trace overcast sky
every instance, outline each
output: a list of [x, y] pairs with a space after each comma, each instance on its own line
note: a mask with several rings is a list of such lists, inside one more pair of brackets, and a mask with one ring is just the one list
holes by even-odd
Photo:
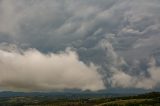
[[160, 88], [160, 7], [160, 0], [0, 0], [0, 90], [23, 91], [62, 91], [66, 89], [76, 89], [84, 91], [89, 90], [93, 91], [104, 90], [115, 88], [127, 88], [155, 89]]

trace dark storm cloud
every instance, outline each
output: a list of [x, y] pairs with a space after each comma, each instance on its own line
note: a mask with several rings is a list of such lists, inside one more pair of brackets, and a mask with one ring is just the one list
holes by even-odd
[[[158, 85], [159, 83], [151, 71], [153, 68], [147, 65], [148, 63], [147, 59], [153, 56], [158, 64], [153, 67], [157, 67], [156, 70], [159, 70], [158, 65], [159, 58], [155, 58], [159, 56], [159, 49], [160, 45], [159, 41], [160, 37], [159, 35], [160, 31], [160, 0], [91, 0], [24, 0], [2, 0], [0, 3], [0, 41], [2, 50], [11, 51], [9, 46], [4, 46], [10, 43], [19, 47], [15, 49], [20, 49], [36, 48], [38, 52], [45, 56], [45, 53], [57, 53], [60, 51], [64, 51], [68, 47], [72, 48], [79, 56], [80, 61], [82, 61], [86, 64], [90, 64], [91, 62], [101, 67], [99, 72], [104, 74], [102, 75], [105, 84], [111, 86], [115, 87], [120, 86], [127, 87], [152, 88]], [[147, 82], [148, 86], [143, 85], [140, 82]], [[25, 49], [21, 52], [25, 54]], [[147, 81], [146, 80], [147, 78], [152, 79]], [[151, 80], [156, 80], [155, 83]], [[130, 82], [125, 82], [127, 80]], [[140, 76], [136, 75], [140, 74]], [[131, 77], [136, 76], [138, 77]], [[136, 82], [140, 81], [139, 83]]]

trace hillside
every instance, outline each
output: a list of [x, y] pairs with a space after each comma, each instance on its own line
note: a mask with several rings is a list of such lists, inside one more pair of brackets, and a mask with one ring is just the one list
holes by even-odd
[[65, 98], [60, 97], [54, 98], [56, 97], [48, 96], [38, 96], [32, 95], [34, 96], [29, 95], [27, 96], [23, 96], [5, 97], [1, 97], [0, 100], [0, 106], [36, 106], [154, 106], [159, 106], [160, 104], [160, 93], [158, 92], [153, 92], [149, 93], [132, 96], [128, 96], [116, 97], [107, 97], [109, 96], [103, 97], [90, 97], [86, 98], [86, 97], [75, 98], [63, 97]]

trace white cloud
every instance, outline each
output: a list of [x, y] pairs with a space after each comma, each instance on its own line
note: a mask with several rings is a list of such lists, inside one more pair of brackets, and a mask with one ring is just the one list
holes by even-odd
[[132, 80], [133, 80], [131, 76], [121, 71], [115, 71], [113, 74], [113, 75], [110, 80], [112, 85], [112, 87], [119, 87], [126, 88], [131, 87], [133, 83], [132, 84]]
[[14, 51], [6, 51], [2, 49], [0, 51], [0, 89], [11, 90], [33, 91], [46, 91], [55, 90], [74, 89], [89, 90], [93, 91], [100, 90], [105, 88], [101, 77], [103, 77], [98, 73], [97, 68], [97, 66], [90, 64], [89, 66], [84, 63], [78, 59], [78, 55], [75, 52], [68, 49], [64, 52], [60, 52], [59, 54], [52, 53], [46, 54], [44, 54], [35, 49], [31, 49], [24, 51], [19, 52], [12, 50]]

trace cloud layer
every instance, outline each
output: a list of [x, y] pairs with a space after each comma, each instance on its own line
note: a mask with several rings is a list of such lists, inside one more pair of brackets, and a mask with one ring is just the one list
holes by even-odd
[[[30, 88], [20, 86], [19, 88], [25, 89], [25, 88], [30, 90], [35, 88], [48, 89], [50, 90], [55, 89], [69, 89], [71, 88], [96, 90], [104, 88], [112, 87], [133, 88], [153, 89], [157, 87], [160, 87], [159, 80], [156, 75], [159, 73], [160, 59], [160, 10], [160, 0], [90, 0], [14, 0], [0, 0], [0, 48], [2, 56], [1, 55], [0, 61], [7, 60], [1, 63], [1, 65], [5, 64], [6, 71], [0, 67], [0, 73], [6, 73], [1, 81], [3, 84], [2, 88], [14, 88], [13, 83], [18, 87], [20, 82], [6, 82], [15, 78], [13, 73], [10, 69], [17, 70], [16, 75], [23, 76], [22, 74], [26, 73], [25, 81], [24, 85], [28, 85], [26, 80], [28, 76], [36, 78], [38, 80], [33, 81]], [[47, 78], [51, 79], [50, 75], [51, 69], [55, 69], [52, 73], [54, 75], [52, 79], [57, 78], [58, 71], [65, 74], [61, 74], [67, 82], [59, 83], [61, 82], [52, 83], [53, 87], [47, 87], [40, 84], [44, 83], [47, 84]], [[41, 73], [39, 78], [37, 72], [39, 69], [43, 73], [45, 67], [47, 69], [46, 79]], [[63, 63], [67, 69], [67, 70], [74, 69], [73, 73], [69, 71], [65, 72], [63, 67], [59, 67], [59, 63]], [[84, 81], [77, 75], [81, 72], [84, 78], [90, 82], [81, 83]], [[29, 55], [40, 56], [40, 61], [35, 62], [37, 58], [26, 57]], [[151, 66], [149, 65], [151, 57], [155, 59], [156, 64]], [[65, 79], [70, 76], [76, 76], [78, 80], [74, 79], [74, 82], [70, 81], [72, 79]], [[75, 51], [68, 51], [64, 50], [68, 47]], [[4, 54], [13, 55], [10, 57], [5, 57]], [[13, 62], [13, 57], [18, 60]], [[44, 67], [38, 67], [43, 63]], [[96, 81], [95, 86], [91, 84]], [[58, 60], [53, 60], [56, 56]], [[12, 77], [6, 76], [7, 75], [13, 75]], [[101, 86], [96, 88], [99, 83]], [[87, 65], [91, 63], [96, 65]], [[24, 69], [21, 71], [17, 68]], [[8, 44], [12, 44], [9, 46], [5, 46]], [[58, 52], [62, 50], [62, 54]], [[57, 81], [61, 81], [60, 79], [56, 79]], [[70, 83], [74, 83], [71, 87]], [[28, 49], [33, 48], [32, 51]], [[56, 61], [62, 61], [57, 63]], [[30, 64], [34, 64], [34, 67]], [[88, 70], [94, 70], [91, 72]], [[90, 87], [84, 87], [88, 85]], [[23, 63], [24, 65], [19, 65]], [[54, 61], [50, 62], [47, 61]]]

